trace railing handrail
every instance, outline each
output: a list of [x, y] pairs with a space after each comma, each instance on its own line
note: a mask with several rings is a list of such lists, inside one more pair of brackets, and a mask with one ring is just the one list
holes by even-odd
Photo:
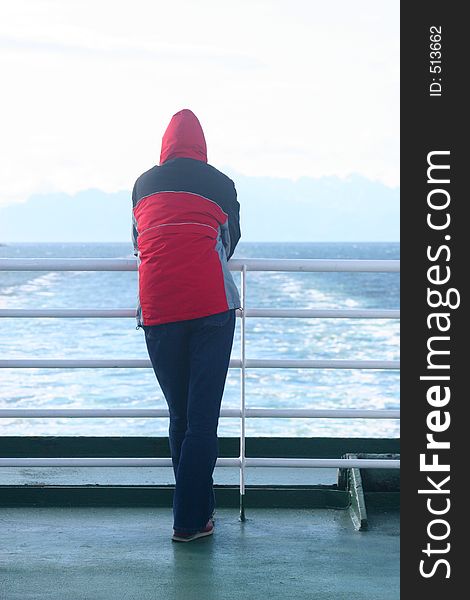
[[[245, 265], [248, 271], [322, 272], [400, 272], [400, 260], [328, 259], [268, 259], [244, 258], [242, 259], [230, 259], [228, 263], [229, 269], [233, 271], [242, 271]], [[55, 258], [0, 258], [0, 271], [132, 271], [137, 270], [137, 258], [100, 258], [96, 259], [80, 258], [59, 259]]]
[[[303, 458], [257, 458], [245, 457], [243, 463], [239, 458], [217, 458], [216, 467], [239, 467], [241, 472], [243, 467], [273, 467], [296, 468], [375, 468], [398, 469], [401, 461], [394, 459], [374, 459], [352, 458], [348, 459], [334, 458], [329, 459]], [[28, 458], [21, 458], [9, 457], [0, 459], [0, 467], [12, 466], [45, 467], [49, 466], [66, 467], [172, 467], [172, 462], [170, 458], [150, 457], [123, 458], [107, 457], [97, 458], [93, 457], [61, 458], [34, 457]]]
[[[359, 360], [337, 359], [326, 360], [304, 359], [245, 359], [245, 368], [286, 368], [321, 369], [377, 369], [396, 370], [400, 368], [399, 360]], [[49, 359], [0, 359], [0, 368], [120, 368], [152, 368], [150, 359], [61, 359], [51, 358]], [[229, 368], [241, 368], [241, 359], [230, 358]]]
[[[386, 361], [259, 359], [246, 359], [245, 354], [246, 330], [245, 317], [353, 318], [377, 318], [394, 319], [399, 318], [399, 310], [359, 309], [334, 310], [322, 309], [246, 309], [247, 271], [320, 272], [372, 272], [395, 273], [400, 271], [400, 260], [312, 259], [231, 259], [228, 264], [230, 271], [241, 271], [242, 301], [243, 309], [236, 311], [241, 318], [241, 359], [230, 359], [230, 367], [239, 367], [241, 371], [241, 403], [239, 409], [222, 409], [221, 417], [241, 417], [240, 454], [238, 458], [218, 458], [217, 466], [237, 466], [240, 470], [240, 514], [244, 519], [245, 468], [254, 466], [342, 468], [399, 468], [399, 460], [371, 459], [312, 459], [248, 458], [245, 454], [245, 418], [358, 418], [399, 419], [399, 410], [299, 409], [251, 409], [245, 407], [245, 368], [280, 368], [399, 369], [399, 361]], [[135, 271], [138, 267], [137, 258], [96, 259], [77, 258], [71, 259], [43, 258], [0, 258], [0, 271]], [[119, 417], [169, 417], [167, 409], [0, 409], [0, 417], [32, 418], [62, 416], [74, 418]], [[173, 466], [169, 458], [0, 458], [0, 466]], [[98, 360], [13, 359], [0, 361], [0, 368], [22, 368], [41, 367], [46, 368], [151, 367], [150, 360], [132, 359]], [[0, 309], [0, 317], [128, 317], [135, 316], [133, 309]]]
[[[250, 317], [287, 318], [322, 318], [345, 319], [400, 319], [400, 311], [396, 309], [292, 309], [286, 308], [282, 309], [254, 308], [245, 310], [245, 316]], [[0, 309], [0, 317], [9, 318], [23, 318], [27, 317], [38, 318], [135, 318], [135, 309], [124, 309], [120, 308], [108, 309], [76, 309], [72, 308], [58, 309], [36, 309], [25, 308], [21, 309]], [[241, 317], [241, 310], [236, 308], [236, 316]]]
[[[169, 418], [169, 409], [151, 409], [147, 408], [137, 409], [109, 408], [103, 409], [66, 409], [62, 408], [46, 409], [30, 409], [26, 408], [14, 409], [0, 408], [0, 418], [138, 418]], [[375, 419], [400, 419], [400, 411], [395, 409], [277, 409], [255, 408], [245, 408], [245, 417], [250, 418], [316, 418]], [[221, 409], [220, 418], [239, 418], [243, 415], [241, 409]]]

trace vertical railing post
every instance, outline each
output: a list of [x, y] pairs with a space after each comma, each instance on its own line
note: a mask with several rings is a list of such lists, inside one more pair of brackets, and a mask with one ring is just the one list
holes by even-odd
[[244, 263], [241, 272], [241, 301], [242, 307], [240, 348], [241, 346], [241, 360], [240, 401], [241, 416], [240, 427], [240, 454], [239, 458], [240, 462], [240, 513], [239, 517], [240, 521], [245, 521], [245, 426], [246, 422], [245, 399], [245, 362], [246, 340], [246, 323], [245, 318], [246, 296], [246, 277], [247, 267]]

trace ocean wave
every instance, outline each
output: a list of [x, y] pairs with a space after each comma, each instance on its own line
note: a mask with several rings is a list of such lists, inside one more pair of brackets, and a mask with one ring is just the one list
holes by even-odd
[[[396, 359], [399, 352], [399, 322], [390, 320], [342, 319], [295, 319], [249, 318], [247, 322], [247, 358], [354, 359]], [[144, 406], [166, 407], [165, 401], [152, 369], [71, 369], [5, 369], [2, 374], [0, 405], [24, 407], [92, 407]], [[246, 370], [246, 402], [248, 407], [285, 408], [396, 408], [399, 403], [399, 372], [389, 371], [318, 369], [263, 369]], [[0, 350], [5, 358], [111, 358], [147, 358], [142, 332], [136, 332], [132, 319], [45, 319], [4, 319]], [[251, 273], [248, 277], [248, 307], [332, 308], [397, 308], [398, 296], [391, 297], [389, 278], [333, 273]], [[64, 307], [133, 307], [136, 293], [134, 273], [77, 272], [11, 273], [2, 278], [5, 286], [0, 292], [0, 305]], [[12, 435], [168, 435], [167, 419], [11, 419], [0, 423], [2, 429]], [[247, 430], [254, 435], [335, 435], [372, 437], [393, 436], [399, 431], [398, 423], [381, 420], [252, 419], [247, 421]], [[238, 407], [240, 400], [240, 371], [232, 368], [228, 374], [222, 408]], [[241, 420], [222, 418], [218, 433], [238, 435]], [[237, 360], [240, 354], [240, 322], [238, 319], [232, 357]], [[131, 258], [122, 245], [115, 252], [120, 258]], [[95, 251], [86, 250], [87, 256], [104, 256], [98, 244]], [[58, 247], [53, 254], [66, 257], [66, 248]], [[268, 246], [263, 246], [258, 252], [269, 253]], [[310, 256], [301, 246], [300, 256]], [[370, 249], [370, 257], [375, 258], [375, 246]], [[323, 258], [319, 248], [312, 254]], [[75, 257], [78, 253], [75, 247], [69, 250]]]
[[19, 296], [23, 293], [34, 293], [38, 291], [42, 291], [43, 288], [50, 286], [58, 280], [60, 276], [60, 272], [49, 272], [43, 275], [36, 276], [32, 279], [18, 285], [11, 285], [0, 289], [0, 296], [4, 295], [6, 296], [17, 295]]

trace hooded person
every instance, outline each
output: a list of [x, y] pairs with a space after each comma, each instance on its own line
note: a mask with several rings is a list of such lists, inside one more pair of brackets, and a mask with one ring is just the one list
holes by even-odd
[[239, 294], [227, 264], [240, 238], [239, 205], [233, 181], [208, 163], [206, 143], [202, 127], [193, 112], [185, 108], [173, 116], [163, 136], [159, 164], [142, 174], [136, 181], [132, 192], [133, 212], [132, 237], [138, 265], [138, 282], [137, 329], [142, 328], [152, 366], [169, 408], [169, 443], [175, 479], [175, 489], [173, 497], [173, 541], [184, 542], [212, 534], [215, 499], [212, 476], [218, 454], [217, 430], [222, 398], [231, 355], [236, 319], [236, 309], [241, 307]]
[[241, 307], [239, 294], [227, 264], [240, 238], [239, 205], [233, 181], [208, 163], [205, 137], [198, 119], [190, 109], [184, 109], [173, 115], [162, 139], [160, 164], [143, 173], [135, 182], [132, 194], [133, 212], [132, 236], [134, 252], [138, 259], [138, 293], [136, 313], [137, 329], [145, 325], [153, 325], [201, 317]]

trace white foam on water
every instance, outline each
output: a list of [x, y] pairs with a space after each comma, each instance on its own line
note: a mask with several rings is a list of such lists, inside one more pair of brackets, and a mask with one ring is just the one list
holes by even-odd
[[8, 286], [0, 290], [0, 298], [2, 295], [7, 296], [16, 295], [21, 296], [22, 293], [33, 293], [41, 290], [45, 287], [47, 287], [54, 283], [61, 275], [57, 272], [48, 272], [48, 273], [34, 277], [33, 279], [19, 285]]
[[[247, 358], [364, 359], [397, 359], [399, 347], [398, 321], [354, 319], [291, 319], [251, 318], [247, 321]], [[140, 369], [79, 370], [75, 369], [4, 369], [0, 400], [6, 406], [81, 407], [167, 407], [152, 370]], [[246, 398], [248, 408], [393, 408], [398, 406], [398, 372], [362, 370], [247, 369]], [[46, 354], [52, 358], [147, 358], [142, 332], [136, 332], [132, 319], [36, 319], [33, 324], [26, 319], [5, 319], [1, 348], [5, 358], [15, 358], [16, 348], [21, 348], [21, 357], [42, 358]], [[5, 295], [0, 295], [0, 307], [5, 302], [39, 306], [42, 298], [52, 307], [73, 306], [109, 307], [112, 301], [120, 307], [133, 307], [136, 286], [130, 280], [136, 273], [94, 273], [78, 271], [41, 273], [35, 276], [22, 274], [23, 283], [4, 288]], [[269, 274], [249, 273], [248, 303], [249, 307], [336, 308], [369, 307], [366, 289], [361, 286], [354, 288], [349, 280], [346, 287], [336, 286], [338, 278], [336, 274]], [[75, 435], [132, 434], [167, 435], [168, 423], [166, 419], [13, 419], [0, 424], [16, 435], [28, 434], [37, 435], [48, 434]], [[380, 420], [249, 419], [246, 424], [255, 435], [351, 435], [380, 436], [398, 433], [398, 423]], [[240, 371], [232, 368], [228, 375], [222, 407], [239, 407]], [[219, 433], [238, 435], [240, 420], [222, 418]], [[238, 321], [232, 358], [239, 358], [240, 323]], [[388, 305], [377, 299], [377, 308]], [[17, 344], [18, 335], [22, 337], [22, 345]], [[8, 284], [15, 279], [4, 279]]]
[[290, 280], [278, 283], [278, 287], [279, 291], [287, 295], [294, 300], [299, 300], [298, 307], [303, 307], [310, 308], [328, 305], [330, 305], [335, 302], [334, 296], [325, 293], [313, 287], [306, 287], [305, 283], [299, 280], [290, 279]]
[[360, 306], [360, 303], [356, 300], [349, 298], [347, 298], [347, 299], [343, 301], [343, 304], [349, 308], [357, 307]]

